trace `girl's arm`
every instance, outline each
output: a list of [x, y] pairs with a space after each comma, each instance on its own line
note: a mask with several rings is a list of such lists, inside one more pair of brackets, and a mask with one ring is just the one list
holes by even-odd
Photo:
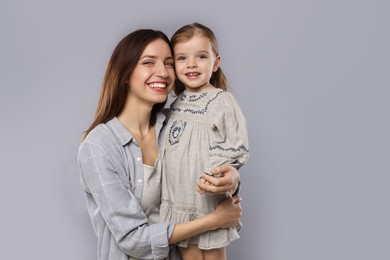
[[[238, 104], [233, 95], [228, 92], [225, 92], [218, 97], [210, 110], [210, 114], [214, 115], [210, 118], [213, 126], [212, 136], [208, 153], [208, 160], [206, 165], [203, 170], [207, 175], [216, 175], [216, 177], [204, 175], [200, 180], [199, 192], [205, 191], [216, 194], [226, 193], [231, 194], [237, 189], [239, 181], [239, 173], [233, 167], [239, 169], [247, 161], [249, 156], [248, 143], [248, 136], [246, 126], [246, 120]], [[227, 165], [231, 165], [230, 170]]]
[[[225, 194], [230, 197], [238, 194], [240, 187], [240, 175], [238, 169], [247, 161], [249, 156], [248, 143], [248, 136], [246, 128], [246, 120], [240, 109], [238, 104], [233, 96], [227, 91], [214, 106], [214, 112], [215, 116], [213, 122], [214, 127], [213, 131], [215, 135], [210, 145], [208, 165], [204, 169], [204, 173], [197, 184], [198, 190], [201, 194], [205, 192], [213, 194]], [[242, 226], [236, 225], [237, 231]]]

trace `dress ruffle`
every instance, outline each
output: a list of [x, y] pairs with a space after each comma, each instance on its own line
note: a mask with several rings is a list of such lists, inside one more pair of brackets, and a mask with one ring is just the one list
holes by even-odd
[[[175, 245], [182, 247], [186, 247], [190, 244], [196, 244], [199, 249], [203, 250], [207, 250], [225, 247], [230, 244], [230, 242], [239, 238], [236, 228], [227, 228], [225, 229], [219, 229], [211, 231], [206, 232], [201, 234], [179, 242]], [[176, 206], [165, 200], [166, 201], [162, 201], [160, 210], [161, 216], [166, 222], [171, 222], [179, 224], [198, 219], [208, 214], [207, 212], [203, 212], [197, 208], [193, 208]]]

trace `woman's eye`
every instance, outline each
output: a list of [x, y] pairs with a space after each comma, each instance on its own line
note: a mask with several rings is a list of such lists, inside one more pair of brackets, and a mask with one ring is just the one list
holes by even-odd
[[174, 62], [171, 60], [167, 61], [166, 60], [165, 65], [168, 67], [173, 67], [174, 66]]
[[144, 65], [153, 65], [154, 63], [154, 61], [150, 60], [146, 60], [141, 63]]
[[177, 61], [181, 61], [185, 60], [185, 56], [177, 56], [176, 59]]

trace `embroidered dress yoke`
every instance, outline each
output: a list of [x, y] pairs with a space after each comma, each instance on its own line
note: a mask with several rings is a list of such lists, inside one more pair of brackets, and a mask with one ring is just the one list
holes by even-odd
[[[166, 128], [162, 158], [162, 201], [160, 212], [162, 219], [168, 222], [181, 223], [199, 218], [213, 211], [220, 202], [226, 198], [225, 194], [219, 195], [199, 194], [196, 190], [196, 183], [203, 172], [209, 173], [213, 168], [227, 163], [237, 167], [242, 166], [248, 158], [248, 140], [246, 126], [246, 121], [234, 97], [228, 92], [218, 89], [213, 89], [212, 91], [197, 93], [186, 91], [180, 94], [172, 104], [170, 116]], [[224, 247], [239, 237], [235, 228], [211, 231], [178, 243], [179, 246], [185, 247], [189, 244], [197, 244], [198, 248], [205, 250]]]

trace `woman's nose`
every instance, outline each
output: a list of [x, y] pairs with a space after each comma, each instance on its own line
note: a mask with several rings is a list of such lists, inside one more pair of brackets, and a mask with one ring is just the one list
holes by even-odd
[[168, 76], [168, 72], [166, 67], [164, 63], [160, 64], [159, 64], [156, 69], [156, 75], [160, 76], [161, 77], [166, 78]]

